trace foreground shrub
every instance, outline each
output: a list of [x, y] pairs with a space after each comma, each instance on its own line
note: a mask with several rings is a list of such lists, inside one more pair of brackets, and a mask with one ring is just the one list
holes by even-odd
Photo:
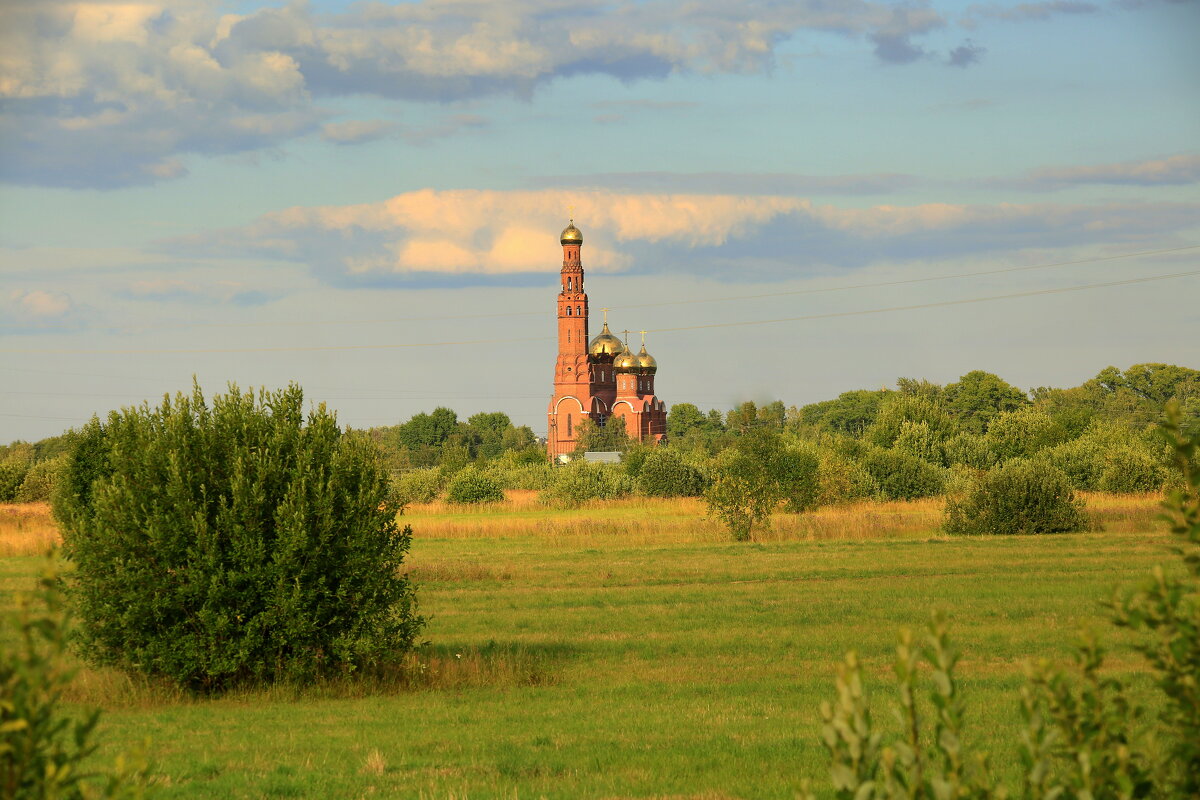
[[878, 485], [880, 497], [885, 500], [906, 500], [934, 496], [943, 492], [946, 475], [942, 469], [914, 456], [895, 450], [887, 450], [879, 448], [870, 448], [862, 457], [860, 463]]
[[556, 468], [552, 485], [539, 496], [542, 501], [551, 505], [574, 506], [593, 500], [617, 499], [629, 496], [633, 490], [633, 481], [619, 464], [589, 463], [581, 459], [575, 459], [565, 466]]
[[51, 563], [39, 579], [35, 595], [18, 597], [18, 612], [14, 615], [15, 631], [0, 630], [5, 646], [0, 652], [0, 798], [59, 799], [137, 797], [144, 786], [146, 765], [119, 758], [114, 773], [93, 772], [90, 758], [98, 747], [93, 740], [100, 712], [92, 711], [81, 716], [63, 707], [62, 695], [76, 673], [65, 664], [70, 617], [59, 587], [58, 577]]
[[432, 503], [438, 498], [442, 489], [442, 475], [438, 468], [425, 468], [403, 472], [390, 479], [390, 493], [393, 500], [396, 504], [402, 507], [410, 505]]
[[501, 459], [488, 465], [486, 471], [503, 489], [516, 490], [544, 490], [552, 484], [554, 476], [554, 468], [546, 459], [543, 452], [538, 463], [519, 462]]
[[447, 501], [456, 504], [471, 504], [503, 501], [505, 497], [503, 490], [494, 478], [471, 465], [458, 472], [451, 480], [447, 489]]
[[[1076, 676], [1040, 663], [1030, 669], [1029, 679], [1021, 691], [1021, 711], [1026, 725], [1020, 742], [1021, 784], [1016, 787], [1001, 786], [990, 773], [987, 754], [969, 751], [967, 744], [972, 738], [954, 671], [959, 657], [948, 641], [945, 621], [936, 614], [922, 642], [907, 632], [902, 633], [895, 666], [902, 734], [889, 744], [875, 725], [864, 689], [863, 669], [855, 653], [849, 653], [838, 672], [836, 701], [822, 704], [822, 741], [831, 757], [830, 777], [836, 798], [886, 800], [905, 798], [990, 798], [1013, 797], [1073, 800], [1119, 798], [1200, 798], [1200, 475], [1193, 464], [1200, 437], [1185, 434], [1173, 400], [1165, 427], [1184, 485], [1164, 502], [1172, 532], [1182, 540], [1183, 570], [1168, 578], [1160, 566], [1142, 588], [1112, 601], [1112, 623], [1134, 632], [1161, 696], [1144, 708], [1124, 680], [1103, 667], [1103, 648], [1089, 635], [1075, 648]], [[929, 703], [919, 699], [922, 663], [928, 668]]]
[[192, 688], [214, 690], [245, 682], [295, 680], [372, 665], [409, 649], [422, 626], [411, 585], [399, 572], [411, 541], [411, 529], [398, 530], [386, 474], [370, 443], [343, 435], [334, 417], [321, 405], [304, 418], [302, 390], [294, 385], [282, 391], [240, 394], [235, 388], [208, 405], [197, 386], [191, 395], [111, 413], [104, 424], [94, 418], [82, 431], [67, 464], [54, 507], [68, 557], [75, 563], [73, 590], [81, 622], [81, 641], [85, 655], [95, 662], [165, 677]]
[[662, 449], [645, 454], [636, 477], [636, 487], [641, 494], [654, 497], [695, 497], [703, 493], [705, 486], [704, 477], [699, 470], [683, 461], [678, 454]]
[[1060, 471], [1042, 463], [1023, 460], [1014, 460], [978, 476], [964, 493], [949, 498], [947, 502], [945, 530], [957, 534], [1035, 534], [1077, 531], [1086, 528], [1087, 520], [1066, 475]]

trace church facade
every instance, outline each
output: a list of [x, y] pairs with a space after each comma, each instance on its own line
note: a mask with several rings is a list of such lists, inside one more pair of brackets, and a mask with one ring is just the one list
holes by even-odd
[[581, 260], [582, 234], [572, 221], [559, 237], [564, 252], [560, 275], [561, 285], [556, 307], [558, 344], [553, 390], [548, 410], [547, 453], [553, 461], [570, 454], [577, 446], [580, 423], [588, 419], [595, 425], [621, 424], [632, 441], [658, 442], [666, 439], [666, 405], [655, 393], [656, 360], [645, 350], [644, 334], [640, 352], [633, 353], [626, 342], [612, 334], [605, 318], [602, 331], [594, 338], [589, 339], [589, 310]]

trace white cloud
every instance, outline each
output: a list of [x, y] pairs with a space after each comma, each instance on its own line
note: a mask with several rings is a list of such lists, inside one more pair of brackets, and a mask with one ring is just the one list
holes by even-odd
[[1049, 190], [1077, 185], [1094, 184], [1150, 186], [1171, 185], [1184, 185], [1200, 182], [1200, 155], [1179, 154], [1165, 158], [1109, 164], [1043, 168], [1031, 171], [1025, 179], [1017, 182], [1029, 188]]
[[585, 259], [590, 269], [601, 271], [687, 272], [769, 279], [794, 276], [796, 271], [971, 254], [1128, 243], [1160, 245], [1178, 232], [1196, 227], [1200, 203], [1137, 203], [1088, 205], [1032, 204], [965, 205], [942, 203], [845, 208], [788, 196], [626, 193], [598, 190], [572, 192], [548, 189], [535, 191], [419, 191], [402, 194], [381, 203], [287, 209], [264, 216], [250, 225], [165, 242], [167, 250], [213, 257], [257, 256], [306, 263], [327, 282], [417, 283], [437, 275], [454, 276], [459, 283], [494, 282], [499, 277], [543, 272], [562, 256], [555, 236], [571, 209], [585, 236]]

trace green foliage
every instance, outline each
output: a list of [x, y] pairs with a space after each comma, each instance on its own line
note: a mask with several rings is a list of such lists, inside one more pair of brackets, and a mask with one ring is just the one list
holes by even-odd
[[581, 459], [576, 459], [562, 467], [556, 468], [552, 485], [540, 495], [542, 501], [552, 505], [567, 506], [576, 506], [591, 500], [617, 499], [629, 496], [633, 490], [633, 481], [620, 465], [587, 462]]
[[703, 429], [705, 422], [705, 417], [698, 407], [690, 403], [679, 403], [671, 406], [667, 418], [667, 431], [670, 439], [675, 440], [684, 438], [690, 431]]
[[55, 459], [37, 462], [30, 467], [16, 493], [15, 499], [19, 502], [48, 502], [52, 497], [56, 482], [64, 466], [64, 459], [60, 457]]
[[1034, 407], [1027, 407], [1014, 411], [1000, 414], [993, 418], [984, 437], [984, 444], [1000, 463], [1009, 459], [1031, 457], [1040, 451], [1066, 441], [1068, 435], [1066, 430], [1055, 422], [1048, 414]]
[[[901, 733], [887, 745], [875, 726], [863, 686], [862, 669], [855, 652], [850, 652], [838, 669], [836, 702], [821, 704], [823, 723], [821, 739], [832, 759], [830, 777], [837, 799], [844, 800], [919, 798], [931, 800], [999, 797], [985, 756], [969, 756], [963, 748], [964, 708], [953, 670], [959, 658], [948, 642], [945, 619], [935, 614], [923, 643], [918, 644], [911, 632], [902, 631], [893, 668], [896, 679]], [[933, 719], [932, 731], [928, 731], [919, 699], [919, 667], [923, 660], [931, 669], [929, 698]]]
[[1148, 449], [1138, 444], [1131, 443], [1110, 450], [1105, 454], [1103, 470], [1099, 476], [1098, 487], [1101, 491], [1119, 493], [1153, 492], [1161, 490], [1168, 477], [1167, 471]]
[[771, 513], [780, 502], [786, 501], [788, 511], [799, 512], [815, 506], [820, 490], [818, 473], [819, 461], [811, 452], [786, 449], [779, 435], [761, 427], [738, 438], [732, 447], [720, 453], [712, 465], [711, 480], [705, 495], [709, 511], [726, 525], [735, 539], [741, 541], [749, 539], [753, 525], [766, 523]]
[[982, 434], [987, 430], [992, 420], [1000, 414], [1017, 410], [1028, 405], [1030, 401], [1024, 392], [1009, 384], [994, 374], [978, 370], [974, 370], [962, 376], [958, 382], [947, 385], [943, 394], [946, 408], [957, 420], [961, 428], [969, 433]]
[[590, 418], [585, 417], [575, 426], [576, 446], [571, 456], [577, 460], [586, 452], [625, 452], [634, 444], [628, 435], [623, 421], [619, 418], [610, 418], [609, 424], [598, 425]]
[[858, 462], [844, 456], [829, 448], [822, 447], [816, 449], [815, 454], [818, 459], [818, 492], [816, 500], [816, 506], [834, 505], [870, 498], [878, 493], [879, 485], [865, 468]]
[[94, 735], [100, 712], [88, 711], [81, 718], [65, 709], [62, 697], [75, 672], [65, 664], [70, 620], [52, 559], [39, 579], [34, 596], [20, 597], [15, 622], [15, 642], [8, 631], [4, 631], [5, 648], [0, 651], [0, 798], [14, 798], [74, 800], [86, 798], [142, 797], [147, 764], [121, 755], [112, 773], [90, 772], [83, 768], [97, 749]]
[[994, 465], [996, 461], [995, 454], [990, 450], [986, 441], [983, 436], [966, 432], [962, 432], [948, 439], [943, 445], [944, 460], [947, 465], [959, 464], [975, 469], [987, 469]]
[[885, 399], [894, 393], [888, 390], [857, 390], [843, 393], [834, 400], [825, 401], [805, 406], [799, 409], [794, 422], [798, 428], [811, 428], [827, 432], [857, 437], [861, 437], [874, 422]]
[[437, 499], [442, 489], [442, 474], [438, 468], [413, 469], [402, 473], [390, 478], [390, 497], [395, 504], [400, 507], [416, 504], [430, 503]]
[[281, 391], [240, 394], [235, 388], [207, 404], [199, 388], [153, 408], [146, 405], [111, 413], [104, 424], [95, 418], [82, 430], [54, 507], [68, 556], [75, 564], [73, 590], [80, 616], [83, 651], [95, 662], [172, 679], [182, 685], [210, 691], [249, 681], [301, 680], [379, 663], [409, 649], [422, 625], [411, 585], [399, 574], [412, 532], [398, 529], [387, 477], [370, 443], [342, 434], [334, 417], [321, 405], [304, 417], [302, 391], [295, 385]]
[[915, 457], [932, 464], [940, 466], [946, 462], [945, 444], [935, 436], [926, 421], [914, 422], [910, 420], [904, 420], [901, 424], [899, 433], [893, 445], [894, 450]]
[[957, 534], [1040, 534], [1083, 530], [1088, 523], [1080, 502], [1076, 499], [1069, 480], [1063, 472], [1043, 463], [1024, 460], [1013, 460], [980, 475], [964, 494], [950, 498], [947, 503], [945, 530]]
[[11, 462], [0, 462], [0, 501], [5, 503], [16, 501], [18, 490], [25, 478], [27, 471], [26, 466], [20, 462], [13, 461]]
[[911, 394], [895, 393], [883, 404], [875, 420], [864, 436], [866, 440], [880, 447], [891, 448], [898, 439], [905, 423], [925, 423], [930, 436], [940, 443], [958, 432], [956, 424], [937, 399], [932, 398], [924, 394]]
[[536, 464], [503, 458], [487, 467], [486, 472], [502, 489], [525, 490], [543, 490], [551, 486], [554, 478], [554, 467], [546, 461], [543, 453]]
[[705, 488], [705, 480], [703, 474], [696, 468], [684, 462], [678, 454], [667, 449], [657, 448], [647, 453], [636, 478], [636, 487], [640, 493], [647, 496], [662, 497], [700, 496]]
[[477, 469], [473, 466], [468, 466], [460, 471], [451, 479], [447, 488], [447, 501], [456, 504], [469, 504], [504, 501], [505, 497], [503, 490], [495, 479], [490, 475]]
[[869, 447], [859, 461], [878, 486], [879, 496], [886, 500], [906, 500], [932, 496], [942, 493], [945, 483], [945, 472], [927, 461], [897, 450], [889, 450], [877, 447]]
[[964, 710], [953, 674], [958, 656], [948, 644], [945, 621], [936, 614], [926, 637], [922, 655], [930, 670], [933, 731], [929, 731], [916, 700], [919, 660], [910, 633], [902, 634], [896, 666], [903, 734], [887, 747], [872, 720], [857, 656], [851, 652], [837, 674], [837, 702], [822, 704], [822, 740], [832, 759], [830, 775], [837, 798], [851, 799], [1023, 797], [1033, 799], [1100, 800], [1123, 798], [1200, 798], [1200, 474], [1194, 466], [1200, 438], [1185, 431], [1178, 405], [1170, 402], [1164, 427], [1184, 486], [1164, 502], [1172, 532], [1182, 540], [1183, 576], [1170, 577], [1158, 566], [1148, 584], [1112, 602], [1112, 622], [1141, 636], [1137, 647], [1150, 666], [1161, 695], [1157, 719], [1132, 700], [1129, 686], [1103, 669], [1103, 650], [1095, 637], [1087, 634], [1074, 650], [1078, 679], [1043, 662], [1032, 668], [1021, 694], [1021, 709], [1026, 727], [1019, 750], [1024, 775], [1019, 792], [996, 784], [990, 775], [986, 756], [965, 750]]

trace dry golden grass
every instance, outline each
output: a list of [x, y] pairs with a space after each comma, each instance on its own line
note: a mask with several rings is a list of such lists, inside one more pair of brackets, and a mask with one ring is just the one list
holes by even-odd
[[[578, 508], [561, 509], [542, 505], [533, 491], [510, 491], [505, 502], [464, 506], [439, 502], [410, 506], [400, 521], [413, 526], [416, 537], [443, 539], [504, 539], [533, 537], [551, 544], [604, 544], [635, 545], [714, 542], [726, 539], [728, 534], [720, 523], [707, 517], [704, 501], [697, 498], [664, 499], [639, 497], [587, 503]], [[775, 514], [769, 530], [757, 530], [754, 539], [763, 541], [856, 540], [875, 538], [918, 538], [939, 535], [945, 501], [939, 497], [913, 501], [880, 502], [868, 501], [822, 508], [805, 514]], [[42, 554], [61, 541], [46, 503], [0, 505], [0, 557]], [[1081, 494], [1095, 529], [1103, 531], [1131, 532], [1156, 528], [1162, 494], [1116, 495], [1089, 491]], [[480, 563], [433, 564], [413, 561], [412, 572], [418, 579], [485, 581], [519, 577]]]
[[0, 557], [43, 554], [60, 543], [59, 533], [50, 513], [49, 506], [45, 503], [23, 503], [21, 504], [0, 504]]

